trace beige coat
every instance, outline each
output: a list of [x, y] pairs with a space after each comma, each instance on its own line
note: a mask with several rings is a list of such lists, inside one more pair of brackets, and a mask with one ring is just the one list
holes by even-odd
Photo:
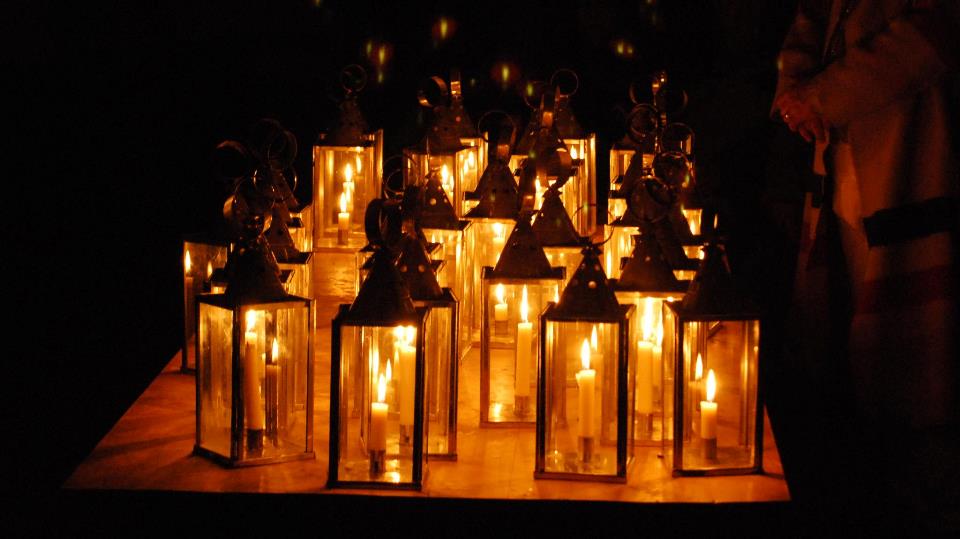
[[[957, 332], [958, 192], [960, 181], [960, 96], [957, 73], [960, 43], [960, 9], [956, 0], [857, 0], [844, 27], [845, 55], [820, 70], [824, 47], [839, 17], [841, 0], [819, 11], [804, 1], [784, 44], [779, 63], [778, 93], [797, 85], [806, 85], [811, 105], [831, 124], [845, 129], [851, 149], [869, 247], [863, 296], [853, 308], [848, 351], [859, 406], [882, 416], [918, 427], [956, 421]], [[795, 296], [800, 304], [826, 290], [826, 283], [817, 280], [809, 258], [818, 212], [807, 204]], [[822, 307], [799, 306], [808, 318], [824, 314]], [[806, 320], [808, 332], [818, 322]]]

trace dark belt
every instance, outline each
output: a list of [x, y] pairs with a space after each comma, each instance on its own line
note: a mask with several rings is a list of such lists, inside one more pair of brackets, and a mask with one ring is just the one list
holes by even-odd
[[920, 202], [878, 211], [863, 220], [868, 243], [870, 247], [883, 246], [923, 237], [941, 232], [956, 231], [957, 225], [957, 200], [952, 197], [939, 197]]

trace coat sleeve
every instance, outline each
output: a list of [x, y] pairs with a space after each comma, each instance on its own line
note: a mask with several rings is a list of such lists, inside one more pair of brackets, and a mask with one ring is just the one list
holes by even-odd
[[879, 31], [852, 45], [848, 44], [846, 54], [810, 80], [810, 98], [814, 109], [833, 125], [845, 125], [851, 120], [878, 110], [891, 103], [917, 94], [935, 83], [957, 63], [957, 37], [960, 33], [955, 0], [907, 1], [907, 7], [892, 19]]
[[[808, 0], [799, 2], [794, 20], [786, 36], [777, 60], [778, 80], [775, 95], [778, 96], [785, 91], [807, 81], [819, 68], [822, 44], [824, 40], [829, 10], [829, 2]], [[778, 112], [773, 108], [770, 115], [774, 115]]]

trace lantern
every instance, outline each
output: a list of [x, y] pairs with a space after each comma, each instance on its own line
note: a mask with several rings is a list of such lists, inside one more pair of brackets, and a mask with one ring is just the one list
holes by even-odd
[[312, 372], [311, 300], [291, 295], [284, 290], [278, 278], [279, 272], [264, 242], [247, 242], [236, 253], [230, 265], [230, 281], [224, 294], [202, 294], [197, 299], [197, 426], [195, 452], [230, 466], [254, 465], [304, 458], [313, 458], [312, 439], [313, 398]]
[[662, 304], [682, 298], [689, 283], [677, 280], [671, 268], [664, 258], [652, 233], [652, 225], [645, 224], [641, 227], [642, 233], [636, 237], [634, 252], [625, 262], [620, 278], [610, 281], [620, 304], [633, 304], [639, 320], [630, 336], [629, 344], [637, 348], [637, 360], [635, 385], [636, 391], [634, 433], [634, 440], [639, 445], [660, 444], [663, 436], [663, 408], [662, 397], [663, 389]]
[[366, 73], [358, 66], [350, 66], [341, 73], [346, 96], [340, 105], [339, 118], [330, 133], [320, 134], [313, 148], [313, 247], [353, 246], [363, 238], [363, 212], [368, 202], [380, 196], [382, 171], [383, 130], [370, 131], [360, 111], [356, 96], [366, 83]]
[[425, 335], [430, 309], [415, 308], [406, 285], [394, 262], [394, 256], [385, 247], [378, 245], [373, 255], [370, 273], [353, 303], [341, 306], [332, 324], [330, 422], [328, 487], [347, 487], [421, 489], [425, 464], [427, 427], [424, 404], [426, 374]]
[[[560, 69], [551, 77], [551, 85], [557, 88], [556, 111], [556, 120], [557, 130], [569, 154], [575, 169], [573, 176], [564, 188], [564, 203], [572, 213], [571, 217], [579, 234], [588, 236], [593, 233], [597, 220], [596, 134], [585, 132], [577, 120], [570, 105], [570, 97], [576, 93], [580, 82], [574, 71], [567, 69]], [[569, 92], [562, 92], [558, 77], [563, 74], [567, 74], [572, 78], [574, 86]]]
[[730, 276], [721, 246], [715, 243], [707, 243], [702, 265], [682, 302], [665, 303], [663, 311], [664, 395], [664, 454], [676, 475], [704, 475], [760, 472], [762, 467], [762, 405], [759, 389], [759, 372], [760, 320], [757, 308], [738, 293]]
[[568, 214], [563, 205], [560, 194], [556, 186], [551, 186], [543, 195], [543, 203], [538, 212], [532, 227], [535, 234], [547, 257], [549, 264], [564, 267], [568, 278], [572, 276], [581, 263], [583, 246], [588, 239], [578, 234]]
[[196, 332], [196, 298], [200, 293], [222, 292], [223, 288], [214, 282], [214, 273], [225, 265], [230, 247], [230, 240], [208, 234], [193, 234], [185, 237], [183, 241], [183, 285], [184, 323], [183, 346], [181, 352], [181, 372], [193, 372], [195, 367], [195, 347], [192, 346]]
[[410, 184], [413, 177], [426, 178], [432, 166], [431, 159], [437, 159], [440, 182], [458, 216], [463, 215], [466, 210], [464, 194], [476, 188], [486, 154], [484, 141], [479, 135], [463, 107], [459, 79], [456, 74], [449, 91], [445, 82], [439, 77], [433, 77], [429, 80], [437, 86], [442, 99], [450, 98], [447, 104], [433, 104], [421, 90], [419, 99], [421, 105], [432, 109], [433, 120], [425, 135], [418, 145], [405, 149], [404, 154], [410, 162], [406, 184]]
[[519, 217], [496, 266], [483, 268], [482, 312], [483, 316], [480, 357], [480, 426], [533, 426], [536, 421], [538, 345], [541, 328], [538, 313], [542, 312], [547, 303], [556, 297], [563, 282], [564, 268], [550, 266], [531, 228], [529, 214]]
[[274, 215], [270, 226], [264, 234], [281, 271], [285, 290], [290, 294], [302, 297], [311, 297], [311, 277], [310, 264], [312, 256], [312, 252], [302, 252], [298, 250], [288, 228], [284, 215], [290, 215], [278, 204], [274, 206]]
[[621, 217], [626, 210], [626, 201], [631, 181], [649, 174], [652, 169], [656, 146], [658, 130], [658, 114], [655, 108], [648, 104], [636, 104], [627, 117], [627, 132], [621, 141], [614, 143], [610, 151], [610, 188], [608, 196], [608, 213], [615, 219]]
[[638, 349], [630, 344], [630, 336], [634, 334], [635, 314], [634, 305], [620, 305], [603, 272], [596, 246], [585, 247], [582, 263], [561, 295], [559, 303], [550, 303], [541, 316], [540, 358], [536, 442], [536, 478], [585, 479], [624, 482], [633, 453], [632, 436], [635, 368]]

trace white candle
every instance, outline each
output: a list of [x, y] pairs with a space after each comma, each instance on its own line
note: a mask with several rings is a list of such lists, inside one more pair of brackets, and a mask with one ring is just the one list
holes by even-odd
[[505, 293], [503, 284], [501, 283], [496, 285], [495, 292], [497, 302], [495, 306], [494, 318], [495, 322], [507, 322], [508, 318], [508, 314], [507, 305], [505, 301]]
[[505, 242], [505, 229], [503, 223], [493, 223], [493, 236], [492, 240], [493, 250], [498, 261], [501, 252], [502, 252]]
[[399, 360], [398, 371], [400, 391], [400, 424], [410, 426], [414, 425], [414, 412], [415, 400], [414, 396], [415, 388], [416, 360], [416, 348], [408, 343], [410, 339], [406, 341], [398, 341], [399, 351]]
[[653, 352], [653, 343], [642, 340], [639, 341], [638, 372], [639, 383], [637, 388], [638, 394], [637, 411], [642, 414], [653, 414], [653, 365], [654, 361]]
[[716, 459], [717, 422], [718, 412], [718, 405], [714, 400], [716, 388], [716, 381], [714, 372], [711, 368], [708, 372], [706, 384], [706, 400], [700, 402], [701, 410], [700, 434], [705, 443], [705, 456], [710, 459]]
[[347, 201], [346, 194], [344, 191], [340, 196], [340, 200], [339, 204], [340, 208], [340, 213], [338, 213], [338, 243], [342, 245], [346, 245], [349, 232], [350, 218], [350, 214], [347, 210]]
[[246, 420], [246, 428], [250, 430], [263, 430], [265, 426], [265, 415], [261, 397], [260, 382], [263, 372], [263, 362], [261, 356], [257, 354], [258, 336], [256, 329], [257, 313], [253, 310], [247, 310], [246, 315], [246, 328], [245, 335], [243, 384], [244, 396], [244, 409]]
[[527, 321], [528, 317], [528, 297], [526, 284], [522, 290], [522, 297], [520, 307], [520, 313], [522, 321], [517, 324], [517, 338], [516, 343], [517, 347], [516, 358], [515, 396], [530, 396], [530, 371], [531, 355], [532, 333], [532, 323]]
[[368, 443], [368, 451], [385, 451], [386, 447], [387, 418], [388, 416], [389, 406], [384, 402], [386, 394], [386, 380], [384, 376], [380, 375], [378, 383], [378, 401], [371, 404], [371, 414], [370, 433]]
[[576, 380], [578, 385], [579, 397], [578, 401], [579, 405], [579, 436], [585, 438], [592, 438], [595, 432], [594, 423], [595, 396], [594, 392], [596, 377], [596, 371], [590, 368], [590, 347], [587, 339], [584, 339], [581, 349], [581, 355], [582, 369], [576, 375]]
[[346, 163], [344, 170], [343, 192], [346, 194], [346, 209], [342, 211], [352, 212], [354, 209], [353, 196], [354, 190], [353, 175], [353, 169], [349, 163]]

